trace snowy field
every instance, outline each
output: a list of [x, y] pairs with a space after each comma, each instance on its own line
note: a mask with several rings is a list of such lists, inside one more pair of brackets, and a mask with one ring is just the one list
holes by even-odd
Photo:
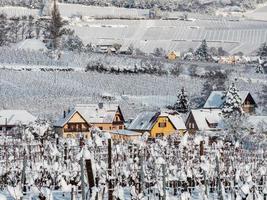
[[161, 107], [175, 103], [177, 90], [183, 86], [190, 91], [191, 96], [195, 96], [201, 89], [201, 81], [197, 78], [164, 76], [136, 75], [118, 75], [94, 73], [74, 72], [56, 72], [20, 71], [0, 70], [0, 79], [1, 107], [8, 108], [16, 108], [25, 109], [42, 116], [44, 114], [55, 116], [61, 115], [63, 110], [78, 103], [88, 103], [101, 101], [101, 95], [104, 93], [109, 93], [116, 97], [116, 102], [120, 103], [126, 112], [125, 115], [129, 117], [135, 116], [137, 112], [145, 108], [154, 107]]
[[0, 13], [5, 13], [7, 16], [12, 17], [18, 17], [27, 16], [31, 15], [35, 17], [39, 15], [39, 10], [35, 9], [33, 9], [22, 7], [6, 6], [2, 7], [0, 7]]
[[[53, 117], [60, 115], [64, 109], [79, 103], [89, 103], [101, 101], [101, 94], [108, 93], [114, 96], [117, 102], [121, 104], [122, 108], [125, 112], [126, 118], [133, 117], [141, 110], [158, 107], [162, 107], [175, 103], [177, 93], [183, 86], [192, 98], [200, 95], [204, 79], [182, 75], [178, 77], [168, 76], [134, 75], [119, 75], [91, 72], [81, 72], [77, 71], [67, 72], [53, 72], [31, 71], [16, 71], [5, 69], [0, 71], [0, 97], [1, 107], [13, 109], [25, 109], [30, 111], [37, 115], [41, 116], [45, 115]], [[238, 80], [238, 88], [241, 90], [249, 90], [256, 97], [256, 101], [260, 101], [261, 86], [266, 83], [266, 75], [261, 75], [239, 72], [233, 74], [229, 77], [232, 81], [237, 77], [243, 77]]]
[[243, 15], [246, 17], [250, 19], [258, 20], [267, 21], [267, 3], [265, 3], [260, 5], [259, 4], [258, 8], [252, 11], [248, 11]]
[[91, 6], [87, 6], [76, 4], [68, 4], [60, 3], [59, 6], [60, 11], [62, 16], [65, 17], [82, 16], [86, 18], [87, 17], [91, 18], [106, 17], [122, 17], [139, 18], [143, 18], [149, 14], [149, 10], [147, 9], [132, 9], [113, 7], [105, 7]]
[[197, 48], [202, 40], [206, 39], [209, 46], [214, 47], [222, 47], [231, 54], [241, 51], [246, 54], [249, 54], [259, 47], [261, 43], [266, 42], [267, 28], [267, 22], [249, 21], [210, 20], [204, 20], [198, 19], [194, 21], [166, 20], [121, 20], [116, 19], [112, 20], [94, 20], [90, 21], [76, 20], [70, 23], [70, 26], [83, 41], [86, 44], [112, 44], [117, 43], [122, 44], [122, 48], [125, 49], [131, 44], [136, 48], [140, 49], [144, 52], [149, 53], [153, 52], [155, 48], [160, 47], [168, 51], [174, 50], [179, 52], [188, 50], [190, 48]]
[[[122, 45], [122, 49], [126, 50], [131, 44], [145, 53], [151, 53], [156, 48], [162, 47], [166, 51], [175, 51], [179, 52], [186, 51], [190, 48], [197, 48], [202, 40], [206, 39], [210, 47], [222, 47], [231, 54], [241, 51], [246, 54], [252, 53], [264, 42], [266, 42], [267, 28], [267, 21], [250, 20], [245, 18], [238, 18], [211, 16], [196, 14], [189, 14], [189, 16], [195, 20], [190, 21], [172, 20], [152, 20], [148, 19], [134, 20], [133, 19], [143, 18], [148, 15], [148, 10], [110, 7], [99, 7], [60, 3], [59, 6], [62, 17], [70, 22], [69, 28], [73, 29], [78, 36], [83, 40], [84, 44], [106, 45], [111, 44], [118, 43]], [[0, 11], [10, 16], [17, 16], [30, 15], [37, 16], [41, 14], [37, 10], [20, 7], [1, 7]], [[265, 16], [267, 7], [263, 7], [255, 10], [256, 15]], [[177, 18], [184, 13], [174, 12], [169, 15], [169, 17]], [[98, 18], [111, 18], [109, 19], [96, 19]], [[111, 19], [113, 18], [125, 18], [123, 19]], [[128, 17], [132, 20], [124, 19]]]

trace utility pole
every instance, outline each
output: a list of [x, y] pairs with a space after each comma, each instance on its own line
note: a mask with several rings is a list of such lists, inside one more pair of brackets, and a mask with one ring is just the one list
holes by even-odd
[[203, 171], [204, 179], [205, 190], [205, 194], [208, 198], [208, 187], [207, 182], [206, 171], [205, 170]]
[[27, 164], [26, 155], [26, 150], [24, 149], [23, 155], [24, 153], [23, 160], [23, 165], [22, 172], [21, 185], [22, 183], [21, 187], [22, 186], [23, 195], [25, 195], [27, 191], [26, 186], [26, 162]]
[[166, 200], [166, 164], [162, 164], [163, 179], [163, 196], [162, 200]]
[[88, 180], [89, 186], [90, 195], [92, 195], [92, 189], [95, 185], [94, 177], [92, 168], [92, 164], [91, 159], [87, 159], [89, 160], [85, 160], [87, 173]]
[[108, 177], [109, 175], [108, 180], [108, 200], [112, 200], [113, 198], [113, 189], [111, 177], [112, 175], [112, 152], [111, 139], [108, 139]]
[[220, 174], [219, 159], [217, 154], [216, 156], [216, 161], [217, 175], [217, 183], [218, 187], [217, 191], [218, 191], [219, 200], [223, 200], [222, 189], [221, 181]]
[[82, 200], [85, 200], [85, 185], [84, 174], [84, 170], [83, 155], [83, 149], [82, 151], [82, 155], [80, 159], [80, 163], [81, 175], [81, 188], [82, 196]]
[[144, 157], [143, 153], [144, 153], [143, 149], [140, 151], [139, 152], [140, 167], [139, 176], [139, 194], [143, 193], [144, 191], [144, 165], [143, 163], [144, 159], [143, 155]]

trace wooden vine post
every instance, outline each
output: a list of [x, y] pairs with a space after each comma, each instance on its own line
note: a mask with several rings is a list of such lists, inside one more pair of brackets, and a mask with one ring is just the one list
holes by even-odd
[[112, 148], [111, 139], [108, 139], [108, 177], [109, 175], [108, 180], [108, 200], [112, 200], [113, 198], [113, 187], [111, 177], [112, 179]]

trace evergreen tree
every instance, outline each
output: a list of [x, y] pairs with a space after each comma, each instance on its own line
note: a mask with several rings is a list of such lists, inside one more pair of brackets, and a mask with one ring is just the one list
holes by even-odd
[[205, 61], [209, 61], [211, 58], [211, 54], [210, 56], [206, 40], [203, 40], [202, 43], [199, 48], [195, 51], [194, 56], [195, 56], [197, 60]]
[[6, 15], [4, 14], [0, 14], [0, 46], [3, 46], [7, 44], [8, 42], [8, 37], [9, 27]]
[[205, 100], [207, 99], [211, 92], [211, 91], [216, 90], [223, 91], [227, 88], [225, 88], [225, 83], [228, 77], [226, 73], [219, 71], [207, 71], [204, 76], [201, 76], [207, 80], [204, 82], [201, 94], [202, 98]]
[[261, 95], [262, 97], [261, 96], [262, 101], [263, 111], [266, 115], [267, 113], [267, 85], [264, 85], [262, 89], [262, 93]]
[[243, 111], [241, 106], [242, 102], [242, 101], [238, 93], [238, 91], [234, 83], [231, 84], [233, 85], [231, 85], [223, 98], [225, 99], [225, 101], [223, 105], [222, 112], [224, 117], [227, 118], [236, 117], [241, 116], [241, 115]]
[[189, 108], [189, 102], [188, 97], [184, 90], [184, 88], [182, 88], [181, 90], [181, 94], [180, 92], [177, 97], [178, 97], [177, 101], [174, 105], [174, 109], [179, 112], [181, 113], [185, 113], [188, 112]]
[[258, 56], [263, 57], [267, 57], [267, 43], [266, 42], [262, 44], [257, 53]]
[[48, 35], [48, 39], [50, 42], [50, 43], [49, 47], [53, 50], [55, 50], [59, 48], [60, 46], [59, 41], [62, 35], [66, 34], [66, 29], [63, 28], [65, 24], [62, 19], [57, 5], [56, 0], [54, 0], [53, 8], [51, 12], [51, 19], [49, 24], [47, 28]]

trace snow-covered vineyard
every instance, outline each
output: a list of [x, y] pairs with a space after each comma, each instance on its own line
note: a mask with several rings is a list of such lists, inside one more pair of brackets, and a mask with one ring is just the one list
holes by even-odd
[[267, 200], [267, 16], [267, 0], [79, 0], [0, 0], [0, 200], [207, 200]]
[[[112, 103], [114, 97], [106, 93], [104, 97], [109, 102], [94, 104], [78, 104], [74, 107], [63, 111], [63, 115], [52, 121], [38, 118], [24, 110], [0, 110], [0, 183], [1, 187], [0, 198], [23, 199], [108, 199], [164, 199], [196, 200], [201, 199], [255, 199], [264, 200], [267, 196], [267, 157], [266, 116], [256, 113], [257, 103], [249, 91], [238, 91], [233, 82], [227, 91], [212, 91], [201, 109], [190, 109], [187, 93], [182, 89], [174, 106], [154, 111], [143, 111], [138, 114], [135, 119], [126, 121], [121, 108], [118, 104]], [[182, 113], [186, 116], [185, 122]]]
[[[42, 199], [176, 199], [186, 200], [191, 199], [266, 199], [267, 192], [266, 159], [266, 141], [260, 140], [260, 135], [248, 136], [241, 141], [233, 144], [226, 142], [228, 138], [222, 138], [213, 143], [205, 133], [194, 136], [174, 134], [170, 137], [149, 142], [146, 134], [132, 142], [126, 141], [113, 141], [108, 133], [104, 133], [98, 130], [93, 130], [92, 140], [78, 139], [69, 139], [55, 138], [52, 132], [43, 133], [35, 126], [23, 128], [23, 138], [17, 141], [8, 142], [1, 139], [1, 199], [5, 199], [4, 195], [14, 199], [38, 197]], [[33, 137], [37, 135], [41, 140], [36, 141]], [[247, 149], [246, 145], [247, 140], [251, 143]], [[254, 139], [259, 136], [259, 140]]]

